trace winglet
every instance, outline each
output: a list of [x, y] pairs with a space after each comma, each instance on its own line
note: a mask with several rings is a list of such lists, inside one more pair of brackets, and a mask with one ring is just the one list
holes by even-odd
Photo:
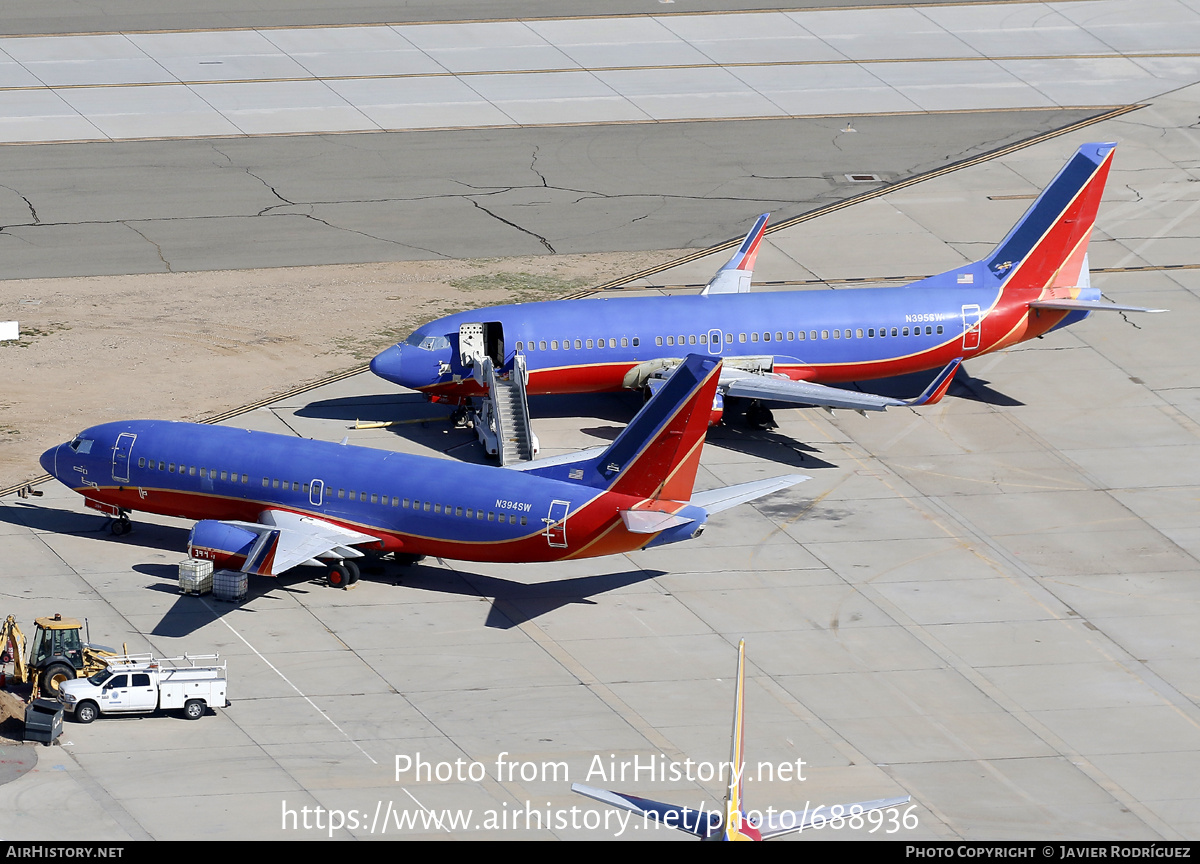
[[770, 214], [766, 213], [760, 215], [734, 254], [726, 264], [722, 266], [702, 290], [701, 295], [736, 293], [748, 293], [751, 285], [752, 274], [762, 237]]
[[955, 358], [934, 378], [922, 394], [907, 403], [911, 406], [936, 405], [943, 397], [947, 391], [956, 373], [962, 362], [962, 358]]

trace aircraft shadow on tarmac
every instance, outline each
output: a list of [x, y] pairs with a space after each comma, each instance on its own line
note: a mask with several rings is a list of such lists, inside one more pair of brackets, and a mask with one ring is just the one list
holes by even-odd
[[[477, 440], [469, 429], [453, 429], [451, 437], [446, 437], [449, 409], [426, 404], [420, 396], [405, 394], [397, 397], [350, 397], [311, 403], [296, 411], [297, 416], [316, 419], [389, 423], [388, 431], [412, 442], [430, 447], [460, 460], [484, 464], [492, 461], [478, 448], [467, 448]], [[594, 446], [614, 441], [642, 406], [642, 398], [634, 392], [530, 397], [530, 410], [533, 421], [578, 418], [582, 424], [592, 420], [609, 421], [610, 426], [581, 426], [580, 433], [595, 439]], [[813, 470], [836, 467], [818, 457], [816, 448], [769, 430], [747, 427], [736, 412], [730, 412], [730, 422], [710, 431], [707, 441], [711, 445], [773, 461], [781, 465]]]
[[[363, 580], [389, 581], [402, 588], [492, 600], [484, 626], [499, 629], [509, 629], [569, 604], [595, 605], [591, 597], [665, 575], [663, 570], [633, 570], [530, 584], [464, 571], [454, 571], [418, 565], [401, 566], [385, 560], [362, 564]], [[283, 592], [307, 593], [311, 590], [337, 590], [325, 586], [323, 577], [309, 575], [318, 571], [301, 567], [275, 578], [249, 577], [246, 600], [233, 603], [214, 600], [211, 595], [202, 596], [179, 595], [171, 609], [167, 611], [149, 635], [174, 638], [184, 637], [230, 612], [254, 612], [245, 603], [265, 595]], [[135, 565], [132, 570], [159, 581], [148, 586], [149, 590], [170, 593], [178, 593], [177, 566], [151, 563]]]
[[176, 553], [185, 557], [189, 528], [162, 525], [146, 522], [138, 522], [134, 513], [133, 532], [120, 537], [110, 535], [109, 528], [113, 520], [97, 513], [58, 509], [44, 505], [15, 501], [4, 507], [0, 507], [0, 522], [21, 525], [33, 530], [68, 535], [84, 535], [93, 534], [105, 541]]
[[306, 404], [294, 412], [296, 416], [313, 419], [373, 422], [393, 422], [407, 420], [423, 415], [439, 418], [449, 414], [451, 407], [429, 404], [421, 394], [415, 392], [403, 393], [399, 392], [394, 394], [379, 394], [337, 398], [317, 401]]
[[509, 629], [569, 604], [595, 605], [591, 597], [666, 575], [664, 570], [632, 570], [527, 584], [465, 571], [452, 571], [416, 565], [403, 569], [398, 584], [406, 588], [472, 597], [484, 597], [493, 601], [484, 626], [500, 629]]

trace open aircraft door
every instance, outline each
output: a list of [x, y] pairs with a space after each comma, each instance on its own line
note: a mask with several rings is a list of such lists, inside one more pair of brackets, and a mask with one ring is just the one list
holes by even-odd
[[459, 346], [460, 362], [464, 367], [471, 368], [485, 356], [490, 357], [495, 368], [502, 368], [505, 362], [505, 350], [503, 336], [503, 327], [501, 322], [470, 322], [459, 325]]
[[961, 311], [963, 323], [963, 340], [962, 347], [964, 351], [977, 350], [980, 346], [980, 338], [982, 319], [980, 307], [974, 304], [961, 306]]
[[566, 521], [570, 506], [570, 502], [558, 500], [551, 501], [548, 515], [545, 520], [547, 527], [544, 533], [550, 547], [567, 548], [566, 527]]
[[129, 466], [131, 450], [137, 436], [133, 433], [121, 433], [117, 438], [113, 451], [112, 476], [114, 482], [123, 483], [129, 482]]

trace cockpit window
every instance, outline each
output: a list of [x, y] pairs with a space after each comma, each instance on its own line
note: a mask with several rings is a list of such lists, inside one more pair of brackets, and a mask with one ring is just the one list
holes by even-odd
[[437, 336], [414, 332], [405, 340], [405, 344], [412, 345], [423, 350], [432, 351], [436, 351], [448, 349], [450, 345], [449, 339], [444, 336]]
[[87, 439], [79, 437], [76, 437], [69, 445], [74, 452], [82, 454], [89, 454], [93, 443], [93, 439]]

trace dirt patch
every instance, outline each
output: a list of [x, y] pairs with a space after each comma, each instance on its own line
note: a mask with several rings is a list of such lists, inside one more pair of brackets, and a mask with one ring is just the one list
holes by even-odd
[[552, 298], [678, 257], [678, 251], [455, 261], [439, 261], [0, 282], [0, 320], [18, 320], [21, 339], [0, 344], [0, 489], [42, 474], [37, 456], [89, 425], [121, 419], [197, 420], [360, 365], [428, 320], [471, 308]]
[[24, 738], [24, 721], [26, 702], [11, 692], [0, 690], [0, 739], [9, 742], [22, 742]]

